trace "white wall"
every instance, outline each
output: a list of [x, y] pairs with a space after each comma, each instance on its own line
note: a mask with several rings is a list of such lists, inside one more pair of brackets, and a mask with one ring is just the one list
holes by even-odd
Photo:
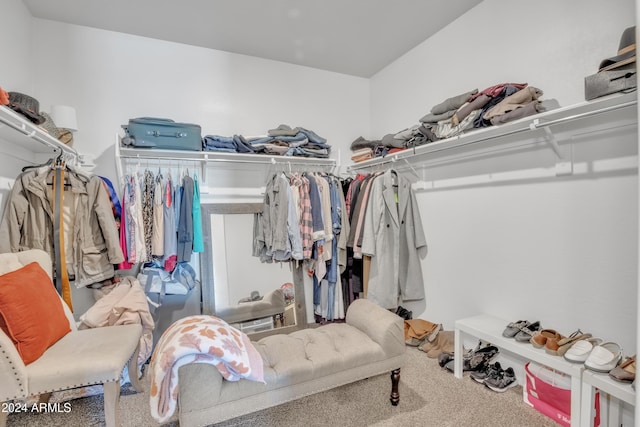
[[[583, 77], [596, 71], [599, 60], [615, 54], [622, 29], [634, 24], [634, 3], [630, 0], [616, 2], [616, 8], [599, 1], [540, 1], [528, 9], [508, 0], [487, 0], [369, 80], [223, 52], [30, 18], [21, 1], [1, 0], [0, 15], [14, 33], [23, 36], [0, 39], [0, 56], [14, 58], [11, 67], [3, 71], [1, 85], [8, 90], [19, 89], [38, 97], [44, 110], [57, 103], [76, 106], [80, 130], [76, 136], [75, 148], [96, 157], [96, 172], [114, 178], [114, 135], [131, 116], [158, 116], [202, 124], [204, 134], [259, 134], [282, 123], [307, 127], [326, 137], [346, 164], [349, 144], [359, 135], [377, 137], [412, 125], [438, 101], [476, 87], [480, 89], [501, 82], [527, 82], [544, 90], [546, 99], [555, 98], [564, 106], [583, 101]], [[637, 250], [637, 170], [624, 166], [637, 157], [637, 144], [628, 136], [605, 142], [587, 140], [576, 143], [576, 157], [589, 166], [605, 158], [612, 161], [614, 173], [588, 173], [548, 180], [523, 180], [497, 185], [465, 185], [441, 191], [421, 191], [418, 196], [431, 252], [424, 261], [427, 301], [411, 306], [415, 315], [441, 322], [452, 329], [454, 319], [486, 311], [511, 319], [536, 318], [568, 334], [577, 326], [621, 343], [629, 353], [635, 352]], [[523, 159], [508, 156], [500, 159], [478, 160], [433, 169], [426, 178], [463, 177], [506, 167]], [[15, 162], [0, 160], [1, 177], [15, 177]]]
[[[424, 263], [427, 301], [405, 304], [418, 316], [444, 324], [451, 330], [456, 319], [485, 312], [511, 320], [541, 320], [543, 325], [568, 335], [578, 328], [622, 344], [627, 355], [636, 353], [637, 237], [638, 224], [637, 128], [604, 138], [587, 134], [573, 140], [575, 172], [572, 176], [482, 183], [492, 172], [530, 167], [553, 167], [553, 161], [535, 153], [513, 154], [455, 161], [445, 166], [433, 166], [423, 173], [426, 181], [465, 179], [465, 184], [438, 190], [420, 190], [418, 196], [430, 250]], [[543, 99], [556, 98], [562, 106], [584, 102], [584, 77], [597, 71], [599, 60], [616, 55], [622, 30], [635, 24], [634, 1], [617, 1], [615, 7], [601, 1], [539, 1], [524, 10], [521, 1], [487, 0], [371, 78], [372, 138], [414, 125], [432, 106], [449, 97], [476, 88], [481, 89], [503, 82], [526, 82], [545, 91]], [[597, 167], [605, 163], [611, 168], [605, 171]]]
[[[0, 0], [0, 17], [10, 16], [12, 19], [3, 19], [3, 26], [4, 34], [12, 36], [0, 37], [0, 54], [2, 55], [0, 77], [0, 87], [8, 92], [12, 91], [29, 94], [33, 93], [32, 72], [30, 57], [32, 36], [31, 15], [21, 0]], [[10, 147], [10, 150], [0, 150], [4, 154], [0, 160], [0, 170], [4, 171], [0, 176], [0, 206], [4, 206], [3, 202], [10, 188], [13, 179], [23, 165], [24, 159], [32, 160], [34, 155], [18, 147]]]
[[3, 22], [3, 37], [0, 37], [0, 52], [2, 52], [2, 70], [0, 74], [0, 86], [8, 91], [15, 91], [29, 94], [33, 91], [32, 76], [32, 69], [30, 65], [32, 32], [31, 15], [22, 1], [18, 0], [1, 0], [0, 5], [0, 16]]
[[98, 158], [96, 172], [114, 176], [113, 161], [114, 136], [130, 118], [143, 116], [162, 117], [201, 125], [203, 134], [231, 135], [235, 134], [250, 135], [263, 134], [282, 123], [308, 128], [326, 138], [333, 148], [332, 156], [347, 155], [350, 142], [369, 126], [368, 109], [368, 80], [354, 77], [214, 50], [37, 19], [33, 19], [35, 45], [32, 54], [35, 62], [48, 65], [34, 70], [35, 93], [45, 106], [56, 103], [76, 106], [79, 127], [74, 148]]
[[622, 30], [635, 24], [634, 0], [617, 0], [609, 4], [598, 0], [573, 0], [563, 1], [543, 0], [532, 3], [504, 0], [484, 0], [480, 4], [371, 78], [371, 138], [377, 138], [413, 125], [436, 104], [447, 98], [476, 88], [480, 90], [499, 83], [510, 82], [526, 83], [544, 90], [544, 99], [556, 98], [562, 106], [571, 105], [584, 100], [584, 77], [597, 72], [600, 60], [616, 55]]
[[[166, 117], [179, 121], [201, 124], [203, 134], [250, 135], [263, 134], [282, 123], [307, 128], [326, 138], [331, 146], [333, 158], [349, 158], [349, 143], [369, 127], [369, 81], [365, 79], [236, 54], [32, 18], [22, 3], [16, 0], [0, 0], [0, 13], [19, 36], [10, 43], [7, 37], [0, 40], [0, 54], [4, 59], [16, 55], [16, 61], [1, 76], [0, 86], [10, 90], [17, 88], [37, 98], [43, 111], [49, 111], [51, 104], [73, 105], [77, 111], [79, 130], [75, 136], [74, 149], [95, 158], [96, 167], [94, 172], [116, 180], [114, 153], [115, 135], [130, 118], [144, 116]], [[265, 185], [266, 170], [255, 173], [255, 165], [240, 166], [228, 185], [233, 186], [242, 180], [242, 186], [260, 187]], [[8, 187], [25, 162], [3, 157], [0, 161], [0, 175]], [[81, 314], [93, 300], [88, 292], [79, 292], [73, 297], [77, 312]], [[208, 183], [215, 186], [220, 175], [213, 174]], [[230, 171], [220, 166], [223, 175]], [[204, 184], [203, 193], [209, 191]], [[244, 180], [249, 175], [253, 180]]]

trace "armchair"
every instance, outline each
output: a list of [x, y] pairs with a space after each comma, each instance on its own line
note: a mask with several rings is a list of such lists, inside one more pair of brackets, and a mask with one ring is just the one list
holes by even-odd
[[[108, 427], [118, 426], [118, 405], [120, 394], [120, 376], [124, 366], [128, 364], [131, 383], [136, 391], [143, 391], [138, 378], [137, 358], [139, 341], [142, 333], [142, 325], [136, 324], [78, 330], [73, 315], [63, 301], [63, 306], [71, 331], [52, 345], [36, 360], [25, 365], [11, 338], [0, 329], [0, 402], [4, 402], [39, 395], [41, 401], [48, 398], [50, 392], [91, 385], [102, 384], [104, 388], [104, 400], [105, 422]], [[51, 278], [52, 264], [49, 254], [40, 250], [28, 250], [22, 252], [0, 254], [0, 275], [15, 271], [35, 261]], [[6, 427], [8, 413], [0, 411], [0, 427]]]

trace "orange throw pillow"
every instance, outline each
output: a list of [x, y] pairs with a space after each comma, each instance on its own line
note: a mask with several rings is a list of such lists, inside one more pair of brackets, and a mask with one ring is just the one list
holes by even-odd
[[61, 301], [50, 278], [37, 262], [33, 262], [23, 267], [0, 276], [0, 327], [13, 341], [24, 363], [28, 364], [38, 359], [47, 349], [70, 331], [69, 321], [65, 314]]

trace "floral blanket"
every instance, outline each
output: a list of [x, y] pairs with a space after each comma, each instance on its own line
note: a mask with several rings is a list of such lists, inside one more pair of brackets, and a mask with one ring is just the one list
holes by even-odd
[[263, 363], [262, 358], [246, 335], [217, 317], [204, 315], [184, 317], [170, 326], [163, 334], [158, 342], [151, 358], [150, 367], [151, 384], [150, 395], [151, 414], [159, 422], [166, 422], [175, 412], [178, 390], [178, 369], [188, 363], [206, 363], [213, 364], [227, 381], [236, 381], [243, 379], [264, 382]]

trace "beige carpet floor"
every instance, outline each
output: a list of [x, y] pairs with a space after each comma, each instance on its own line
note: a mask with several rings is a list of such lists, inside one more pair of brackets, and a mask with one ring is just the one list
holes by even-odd
[[[440, 367], [435, 359], [428, 358], [426, 354], [412, 347], [407, 347], [407, 364], [402, 368], [400, 386], [400, 404], [394, 408], [389, 402], [390, 378], [387, 374], [371, 378], [228, 421], [218, 426], [240, 426], [316, 427], [325, 426], [378, 426], [477, 427], [482, 426], [503, 427], [555, 427], [559, 425], [523, 403], [521, 386], [515, 387], [503, 393], [496, 393], [470, 379], [467, 373], [462, 380], [456, 380], [450, 372]], [[16, 413], [9, 416], [8, 427], [100, 426], [104, 425], [101, 395], [71, 401], [69, 413]], [[150, 416], [148, 393], [134, 393], [125, 385], [120, 402], [121, 420], [123, 427], [151, 427], [160, 425]], [[178, 427], [177, 416], [175, 416], [164, 427]]]

